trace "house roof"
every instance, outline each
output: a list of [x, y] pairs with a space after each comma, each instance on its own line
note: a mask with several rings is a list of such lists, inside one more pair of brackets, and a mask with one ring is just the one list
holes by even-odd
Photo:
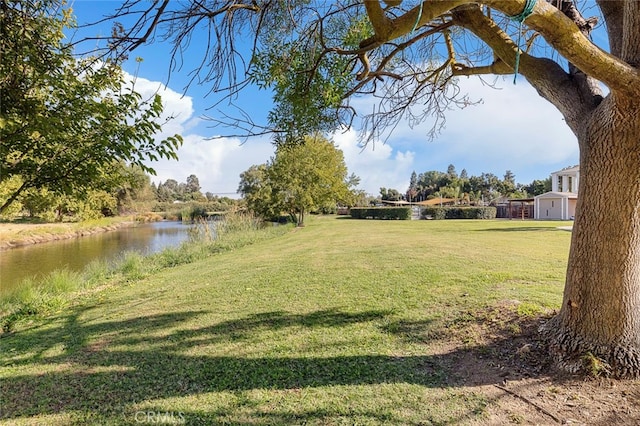
[[579, 164], [574, 166], [570, 166], [562, 169], [558, 171], [553, 172], [550, 174], [566, 174], [570, 173], [579, 172], [580, 168]]
[[457, 201], [457, 199], [453, 198], [433, 198], [433, 199], [421, 201], [414, 204], [425, 206], [437, 205], [443, 203], [441, 204], [453, 203]]
[[575, 199], [579, 198], [577, 193], [565, 192], [555, 192], [551, 191], [534, 197], [535, 199], [542, 198], [562, 198]]
[[396, 200], [398, 201], [390, 200], [381, 200], [382, 203], [396, 205], [402, 205], [411, 204], [410, 202], [402, 200]]

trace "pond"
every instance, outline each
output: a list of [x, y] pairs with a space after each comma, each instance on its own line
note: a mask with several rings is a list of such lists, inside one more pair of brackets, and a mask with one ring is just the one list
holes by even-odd
[[23, 280], [28, 277], [45, 275], [53, 270], [66, 268], [70, 270], [79, 271], [92, 261], [98, 259], [106, 261], [112, 261], [127, 251], [134, 251], [146, 254], [158, 252], [165, 248], [177, 246], [188, 239], [188, 232], [191, 225], [178, 222], [166, 222], [140, 224], [133, 227], [123, 227], [113, 231], [104, 232], [82, 237], [56, 241], [20, 247], [0, 252], [0, 295], [18, 285]]

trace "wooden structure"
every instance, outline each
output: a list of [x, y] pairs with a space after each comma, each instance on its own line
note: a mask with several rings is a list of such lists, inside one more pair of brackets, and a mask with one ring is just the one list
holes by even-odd
[[510, 199], [504, 204], [497, 206], [497, 218], [519, 219], [523, 220], [528, 219], [534, 219], [535, 215], [534, 198], [527, 198], [523, 199]]

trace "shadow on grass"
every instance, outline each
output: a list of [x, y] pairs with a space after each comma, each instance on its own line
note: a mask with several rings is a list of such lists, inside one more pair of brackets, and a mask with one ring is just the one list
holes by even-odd
[[490, 228], [474, 230], [477, 232], [537, 232], [554, 231], [558, 231], [557, 227], [539, 226], [518, 226], [520, 227], [506, 228]]
[[[220, 408], [208, 411], [191, 410], [166, 412], [164, 407], [153, 407], [140, 411], [126, 411], [122, 416], [125, 424], [141, 424], [141, 419], [165, 416], [165, 423], [183, 423], [189, 425], [250, 425], [254, 426], [271, 425], [297, 425], [318, 424], [322, 425], [343, 424], [379, 424], [413, 426], [438, 425], [453, 424], [449, 422], [433, 421], [428, 415], [419, 421], [409, 421], [405, 418], [389, 413], [380, 413], [374, 409], [358, 411], [357, 420], [352, 421], [343, 410], [338, 409], [322, 408], [297, 411], [278, 407], [263, 409], [256, 409], [252, 406], [256, 401], [239, 398], [238, 405], [234, 409]], [[244, 406], [251, 409], [251, 414], [245, 415], [242, 421], [238, 420], [235, 412]]]
[[[119, 321], [106, 319], [101, 322], [84, 324], [80, 317], [89, 308], [83, 308], [58, 318], [60, 327], [27, 330], [0, 340], [0, 366], [7, 367], [24, 365], [38, 366], [39, 374], [3, 374], [0, 419], [15, 419], [21, 417], [62, 413], [84, 413], [106, 422], [137, 423], [132, 407], [137, 402], [215, 392], [241, 392], [253, 390], [295, 390], [318, 387], [389, 384], [410, 384], [433, 388], [459, 386], [457, 361], [476, 354], [494, 351], [497, 344], [458, 348], [443, 354], [399, 356], [371, 354], [315, 357], [289, 357], [267, 356], [249, 357], [209, 354], [188, 355], [188, 350], [204, 344], [231, 342], [263, 332], [289, 327], [336, 328], [358, 323], [383, 320], [391, 312], [374, 310], [355, 313], [327, 310], [301, 315], [279, 311], [263, 313], [195, 329], [175, 329], [205, 312], [191, 311], [143, 317]], [[250, 416], [255, 417], [251, 424], [297, 423], [346, 415], [325, 411], [290, 412], [273, 410], [260, 414], [261, 407], [256, 407]], [[428, 339], [433, 323], [421, 321], [394, 323], [379, 329], [412, 340]], [[216, 423], [233, 415], [237, 407], [225, 411], [181, 412], [189, 424]], [[361, 414], [378, 422], [401, 422], [373, 409], [370, 413]], [[165, 406], [156, 411], [168, 411]]]

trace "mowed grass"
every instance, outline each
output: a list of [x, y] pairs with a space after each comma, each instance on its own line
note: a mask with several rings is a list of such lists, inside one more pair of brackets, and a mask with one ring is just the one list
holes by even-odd
[[356, 424], [461, 424], [481, 421], [491, 400], [457, 384], [456, 354], [480, 342], [452, 340], [450, 330], [480, 311], [507, 305], [523, 316], [560, 306], [571, 233], [555, 229], [569, 223], [518, 221], [363, 221], [315, 216], [304, 228], [196, 262], [168, 269], [118, 287], [109, 287], [81, 299], [61, 312], [0, 339], [1, 424], [243, 424], [252, 425], [285, 424], [351, 425]]

